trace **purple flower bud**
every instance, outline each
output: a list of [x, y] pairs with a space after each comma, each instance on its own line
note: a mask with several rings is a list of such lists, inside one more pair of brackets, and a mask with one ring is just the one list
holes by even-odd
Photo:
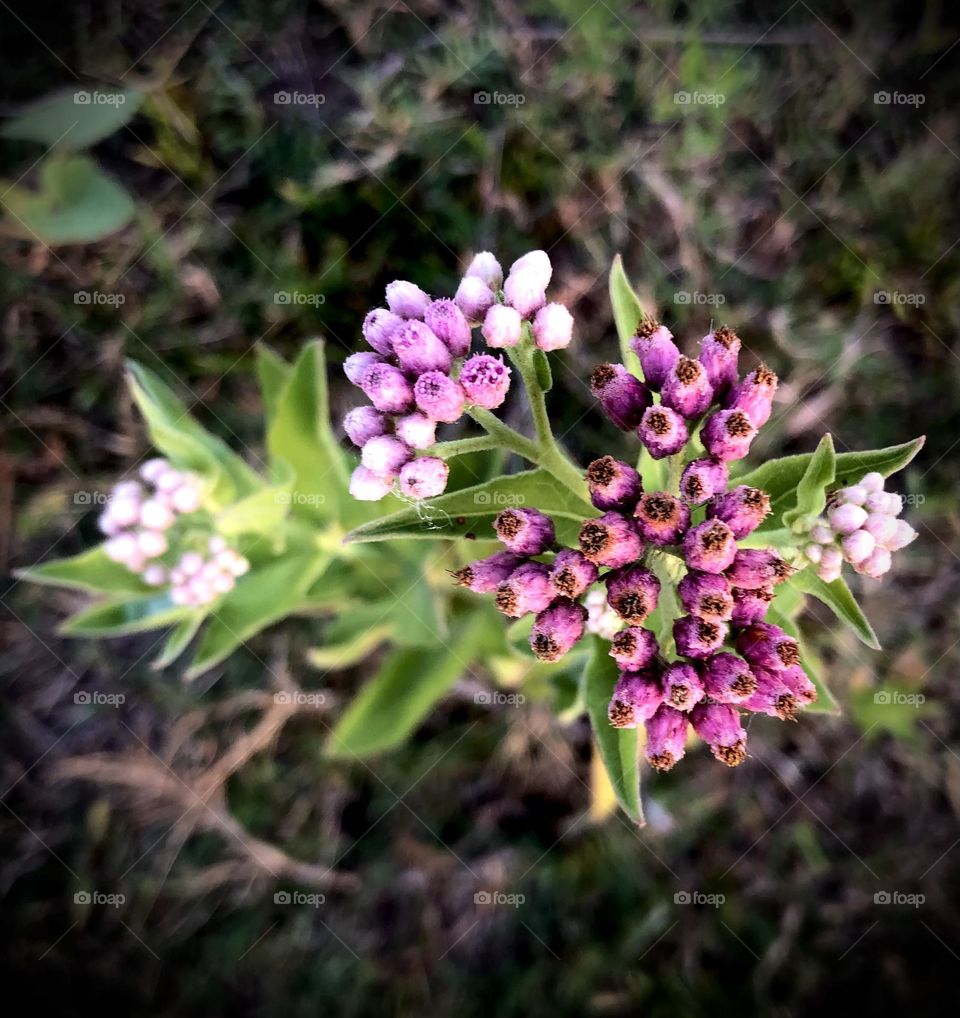
[[739, 765], [746, 758], [746, 732], [741, 724], [738, 712], [732, 707], [726, 704], [701, 704], [694, 708], [691, 714], [691, 723], [696, 733], [710, 748], [714, 758], [730, 767]]
[[616, 728], [633, 728], [651, 718], [662, 704], [663, 696], [660, 685], [650, 672], [638, 671], [623, 671], [616, 684], [608, 708], [608, 717], [611, 725]]
[[846, 560], [855, 566], [867, 559], [876, 546], [876, 542], [872, 534], [865, 530], [858, 530], [842, 538], [841, 544]]
[[430, 297], [418, 286], [412, 282], [401, 280], [396, 280], [386, 286], [386, 298], [390, 310], [401, 317], [409, 319], [422, 318], [430, 303]]
[[733, 597], [729, 583], [723, 575], [697, 572], [688, 572], [679, 583], [678, 592], [684, 611], [691, 615], [703, 618], [709, 621], [720, 622], [731, 621], [734, 604]]
[[371, 406], [358, 406], [349, 411], [343, 419], [343, 428], [350, 441], [357, 446], [363, 446], [371, 439], [387, 433], [389, 425], [389, 420], [386, 415]]
[[512, 508], [502, 511], [496, 518], [493, 525], [498, 538], [509, 550], [517, 554], [533, 556], [542, 554], [554, 544], [555, 532], [552, 520], [547, 516], [536, 509], [520, 508]]
[[638, 429], [638, 436], [653, 459], [661, 459], [679, 452], [688, 441], [689, 435], [686, 423], [680, 414], [668, 407], [661, 405], [650, 406], [643, 414]]
[[728, 634], [728, 627], [725, 623], [710, 621], [694, 616], [683, 616], [674, 621], [673, 632], [678, 654], [684, 657], [699, 659], [705, 658], [717, 651], [723, 644]]
[[349, 492], [354, 499], [362, 501], [379, 501], [390, 492], [394, 478], [381, 476], [376, 474], [360, 464], [353, 472], [349, 486]]
[[658, 546], [664, 546], [678, 544], [690, 523], [690, 510], [681, 500], [665, 492], [656, 492], [643, 495], [638, 502], [634, 515], [638, 531], [644, 540]]
[[591, 500], [594, 506], [602, 511], [614, 510], [629, 512], [633, 510], [642, 492], [642, 484], [638, 472], [629, 465], [608, 455], [591, 462], [587, 468], [586, 475]]
[[475, 561], [453, 573], [457, 585], [468, 589], [475, 593], [490, 593], [507, 580], [514, 571], [525, 561], [523, 557], [508, 551], [502, 551], [480, 560]]
[[749, 450], [750, 444], [758, 431], [744, 410], [737, 408], [714, 412], [707, 420], [701, 432], [701, 440], [709, 455], [717, 460], [731, 461], [743, 458]]
[[470, 349], [472, 336], [470, 325], [460, 308], [451, 300], [446, 298], [433, 301], [426, 310], [424, 322], [445, 345], [454, 359], [468, 355]]
[[464, 275], [470, 277], [479, 277], [492, 291], [500, 288], [503, 278], [503, 273], [500, 263], [491, 252], [479, 252], [473, 258]]
[[862, 507], [852, 504], [842, 504], [829, 510], [827, 515], [832, 529], [838, 534], [843, 535], [852, 534], [864, 525], [868, 517], [867, 511]]
[[430, 371], [448, 372], [452, 364], [453, 358], [446, 344], [434, 334], [428, 326], [417, 320], [409, 320], [393, 334], [393, 346], [401, 369], [409, 373], [418, 375]]
[[454, 301], [470, 324], [474, 325], [483, 322], [487, 312], [496, 301], [496, 296], [483, 280], [475, 276], [466, 276], [461, 281], [455, 294]]
[[362, 328], [363, 336], [370, 346], [378, 353], [387, 357], [393, 353], [392, 344], [392, 337], [394, 333], [403, 323], [403, 318], [381, 307], [370, 311], [365, 317]]
[[736, 551], [735, 556], [729, 567], [724, 571], [732, 586], [752, 590], [775, 585], [787, 579], [794, 570], [773, 549], [741, 549]]
[[636, 561], [642, 553], [643, 544], [632, 522], [623, 516], [613, 512], [608, 512], [597, 519], [584, 521], [579, 532], [579, 548], [589, 560], [598, 565], [616, 568]]
[[486, 313], [481, 330], [483, 336], [488, 347], [495, 348], [507, 348], [515, 346], [519, 342], [522, 332], [523, 321], [519, 313], [514, 308], [500, 304], [493, 304]]
[[537, 616], [530, 635], [530, 645], [533, 652], [539, 660], [551, 662], [556, 661], [563, 657], [583, 636], [587, 611], [582, 605], [573, 600], [561, 597], [554, 602]]
[[668, 374], [673, 368], [680, 356], [679, 350], [673, 341], [672, 332], [652, 318], [648, 318], [641, 322], [635, 336], [631, 339], [630, 344], [640, 361], [646, 384], [654, 391], [659, 391]]
[[624, 622], [631, 626], [640, 626], [656, 608], [660, 590], [660, 582], [650, 570], [639, 566], [622, 568], [610, 573], [604, 578], [607, 589], [607, 604]]
[[658, 771], [669, 771], [684, 756], [688, 721], [686, 714], [663, 703], [645, 724], [647, 739], [645, 751], [647, 759], [651, 766]]
[[704, 367], [709, 381], [715, 393], [720, 394], [738, 382], [738, 358], [741, 345], [740, 339], [732, 329], [725, 326], [704, 337], [701, 341], [699, 360]]
[[361, 463], [369, 470], [378, 475], [385, 476], [395, 476], [400, 470], [402, 466], [412, 458], [413, 452], [401, 441], [392, 435], [383, 435], [371, 439], [364, 445], [361, 454]]
[[756, 529], [770, 512], [770, 499], [768, 494], [760, 489], [741, 485], [726, 493], [715, 496], [707, 505], [706, 517], [719, 519], [728, 524], [738, 540], [746, 537]]
[[797, 642], [779, 627], [769, 623], [762, 622], [754, 624], [741, 632], [736, 639], [736, 648], [749, 663], [769, 670], [780, 671], [799, 663], [799, 650]]
[[754, 371], [748, 374], [745, 378], [732, 392], [727, 405], [730, 410], [738, 409], [743, 411], [756, 429], [761, 428], [769, 419], [771, 413], [773, 397], [778, 385], [778, 377], [762, 362]]
[[477, 354], [465, 361], [462, 367], [459, 379], [468, 403], [488, 410], [499, 407], [504, 401], [509, 390], [511, 369], [506, 366], [501, 358], [496, 358], [488, 354]]
[[398, 418], [395, 426], [397, 436], [412, 449], [423, 450], [431, 448], [435, 443], [435, 438], [437, 422], [419, 413], [414, 413]]
[[784, 720], [794, 720], [799, 706], [797, 699], [782, 680], [783, 671], [773, 671], [755, 665], [752, 669], [757, 681], [757, 690], [739, 705], [745, 709], [757, 713], [761, 713]]
[[662, 386], [661, 395], [662, 404], [675, 410], [687, 419], [697, 417], [706, 411], [712, 401], [713, 391], [704, 368], [697, 360], [681, 356], [668, 374]]
[[615, 660], [620, 669], [633, 671], [646, 668], [654, 662], [659, 649], [657, 639], [651, 631], [637, 626], [632, 626], [615, 633], [612, 638], [610, 654]]
[[549, 570], [544, 564], [533, 562], [528, 562], [516, 568], [509, 578], [496, 588], [495, 606], [503, 614], [509, 617], [518, 618], [530, 613], [540, 613], [549, 606], [555, 595], [549, 583]]
[[603, 410], [615, 426], [624, 431], [634, 430], [639, 424], [645, 408], [649, 402], [649, 395], [645, 386], [621, 364], [600, 364], [593, 372], [590, 379], [591, 391], [600, 403]]
[[683, 540], [683, 555], [688, 568], [701, 572], [716, 573], [724, 572], [732, 563], [737, 552], [736, 542], [732, 532], [726, 524], [718, 520], [710, 520], [697, 525], [688, 530]]
[[666, 667], [661, 676], [661, 682], [664, 693], [664, 702], [681, 711], [689, 711], [704, 698], [704, 689], [703, 684], [695, 668], [687, 662], [673, 662]]
[[571, 343], [574, 320], [567, 308], [561, 303], [551, 303], [543, 306], [537, 312], [532, 325], [532, 330], [536, 346], [545, 351], [551, 351], [565, 348]]
[[787, 668], [777, 673], [778, 677], [801, 706], [815, 702], [818, 697], [817, 688], [799, 664]]
[[578, 551], [566, 548], [557, 553], [550, 569], [550, 583], [557, 594], [569, 598], [578, 598], [598, 579], [598, 568]]
[[513, 263], [503, 288], [505, 302], [516, 309], [524, 318], [528, 318], [544, 304], [546, 288], [552, 275], [552, 267], [548, 257], [544, 251], [533, 251], [525, 255]]
[[343, 367], [344, 373], [351, 383], [359, 386], [361, 379], [368, 368], [384, 362], [383, 356], [371, 351], [361, 351], [348, 356], [344, 362]]
[[410, 384], [398, 368], [389, 364], [376, 364], [366, 370], [359, 383], [361, 389], [377, 409], [389, 413], [404, 413], [412, 408], [414, 392]]
[[723, 703], [740, 703], [753, 695], [757, 688], [757, 680], [747, 663], [732, 653], [717, 653], [706, 659], [703, 666], [703, 677], [706, 693], [710, 698]]
[[731, 621], [736, 628], [743, 628], [764, 620], [768, 609], [774, 597], [773, 587], [763, 587], [753, 590], [737, 587], [731, 587], [734, 603]]
[[726, 462], [707, 458], [691, 461], [684, 469], [679, 486], [681, 495], [690, 505], [699, 505], [709, 500], [715, 495], [724, 491], [729, 480], [729, 469]]
[[422, 457], [410, 461], [403, 466], [399, 474], [399, 485], [401, 493], [407, 497], [418, 500], [437, 496], [443, 493], [446, 487], [449, 473], [449, 465], [444, 461], [435, 457]]
[[465, 403], [464, 393], [459, 383], [439, 371], [430, 371], [421, 375], [414, 384], [413, 393], [418, 409], [432, 420], [447, 423], [453, 423], [459, 419], [463, 412]]

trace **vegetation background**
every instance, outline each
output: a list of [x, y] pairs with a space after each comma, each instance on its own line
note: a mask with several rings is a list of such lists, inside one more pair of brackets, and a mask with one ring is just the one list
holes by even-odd
[[[462, 682], [403, 750], [357, 765], [323, 759], [317, 716], [277, 717], [263, 662], [311, 687], [303, 651], [323, 637], [318, 621], [286, 623], [191, 687], [146, 665], [157, 635], [104, 643], [64, 641], [55, 627], [79, 596], [4, 581], [0, 801], [3, 986], [40, 1013], [83, 1014], [104, 1005], [147, 1014], [529, 1015], [834, 1014], [856, 999], [866, 1014], [937, 1014], [954, 995], [960, 959], [958, 560], [960, 249], [959, 19], [954, 7], [896, 2], [527, 2], [182, 2], [38, 3], [3, 7], [3, 97], [8, 112], [54, 89], [101, 83], [147, 90], [135, 119], [92, 150], [97, 162], [136, 199], [134, 221], [102, 242], [53, 247], [16, 237], [3, 213], [0, 555], [5, 571], [90, 546], [95, 515], [73, 497], [80, 488], [103, 490], [145, 451], [144, 434], [121, 380], [125, 356], [171, 377], [210, 429], [256, 452], [261, 428], [251, 349], [262, 338], [289, 357], [312, 335], [325, 335], [334, 365], [357, 345], [361, 318], [395, 276], [447, 293], [473, 250], [493, 248], [506, 263], [536, 245], [552, 255], [555, 293], [576, 313], [577, 340], [560, 359], [552, 411], [580, 459], [626, 448], [600, 417], [583, 382], [592, 364], [616, 352], [605, 279], [617, 251], [648, 305], [689, 343], [723, 320], [785, 378], [775, 415], [755, 454], [810, 450], [828, 429], [841, 449], [882, 446], [927, 433], [927, 448], [899, 481], [920, 536], [882, 585], [866, 584], [861, 598], [885, 647], [873, 653], [808, 613], [843, 714], [753, 725], [750, 761], [730, 773], [700, 754], [644, 785], [648, 827], [591, 819], [588, 726], [560, 724], [543, 704], [482, 707]], [[36, 146], [0, 144], [4, 185], [35, 177]], [[125, 704], [91, 713], [73, 701], [78, 687], [125, 694]], [[328, 709], [361, 686], [374, 662], [337, 676]], [[120, 908], [77, 905], [81, 888], [125, 896]], [[76, 304], [79, 290], [124, 295], [122, 306]], [[876, 703], [876, 692], [923, 694], [920, 707]], [[297, 290], [323, 296], [310, 305], [277, 305], [274, 293]], [[332, 399], [341, 413], [354, 395], [335, 369]], [[510, 906], [474, 903], [484, 889], [523, 897]], [[922, 905], [877, 903], [878, 892], [925, 896]], [[677, 892], [724, 896], [720, 905], [678, 903]], [[325, 895], [323, 905], [284, 903], [294, 891]], [[279, 92], [324, 96], [312, 104], [281, 101]]]

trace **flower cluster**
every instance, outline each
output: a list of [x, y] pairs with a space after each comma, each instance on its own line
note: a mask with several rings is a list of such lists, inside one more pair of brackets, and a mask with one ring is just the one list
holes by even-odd
[[[455, 580], [475, 592], [493, 593], [498, 610], [510, 617], [535, 614], [529, 643], [536, 657], [552, 662], [567, 653], [588, 629], [607, 634], [620, 674], [609, 707], [609, 721], [616, 727], [646, 726], [648, 760], [656, 769], [669, 770], [684, 754], [689, 725], [706, 741], [717, 759], [732, 767], [744, 760], [746, 740], [740, 710], [788, 719], [816, 697], [816, 689], [800, 665], [798, 643], [779, 627], [764, 621], [777, 585], [793, 570], [773, 549], [740, 548], [737, 543], [755, 531], [771, 510], [767, 493], [741, 484], [728, 489], [728, 464], [744, 456], [759, 428], [768, 420], [778, 379], [764, 364], [740, 379], [738, 368], [740, 339], [726, 327], [704, 337], [697, 360], [682, 356], [667, 328], [647, 319], [631, 342], [644, 370], [644, 383], [618, 364], [602, 364], [592, 375], [591, 387], [609, 418], [621, 429], [635, 431], [653, 459], [679, 455], [698, 429], [706, 455], [691, 460], [681, 474], [677, 492], [645, 490], [638, 470], [608, 455], [593, 461], [585, 473], [592, 503], [602, 515], [582, 523], [576, 548], [557, 547], [552, 520], [534, 508], [508, 509], [497, 516], [493, 527], [506, 550], [460, 569]], [[661, 603], [661, 580], [652, 567], [668, 555], [684, 570], [675, 592], [684, 613], [674, 620], [666, 647], [645, 624]], [[605, 588], [605, 607], [590, 588], [600, 580]]]
[[361, 331], [371, 350], [350, 355], [343, 366], [349, 380], [364, 392], [371, 404], [352, 409], [342, 422], [348, 438], [361, 449], [361, 463], [351, 478], [350, 490], [355, 499], [379, 501], [397, 485], [402, 495], [419, 500], [439, 495], [446, 489], [448, 465], [436, 456], [417, 456], [435, 445], [437, 424], [455, 424], [467, 409], [495, 410], [505, 401], [510, 385], [511, 370], [498, 355], [471, 352], [473, 329], [477, 326], [488, 349], [514, 348], [528, 329], [540, 350], [563, 349], [571, 340], [573, 320], [565, 305], [546, 302], [545, 292], [553, 272], [550, 260], [544, 251], [531, 251], [513, 263], [505, 280], [495, 255], [483, 251], [472, 260], [452, 299], [431, 297], [413, 282], [398, 280], [386, 286], [386, 307], [368, 312]]
[[879, 472], [867, 473], [856, 485], [838, 490], [830, 499], [826, 516], [817, 520], [809, 531], [810, 542], [803, 550], [804, 558], [815, 567], [820, 578], [828, 582], [838, 579], [844, 561], [852, 565], [856, 572], [877, 579], [891, 569], [892, 553], [906, 547], [918, 534], [905, 520], [899, 519], [903, 504], [900, 495], [884, 491], [884, 478]]
[[[176, 560], [179, 545], [185, 544], [173, 532], [179, 517], [195, 514], [201, 507], [202, 495], [199, 478], [177, 470], [165, 459], [155, 458], [144, 463], [140, 470], [141, 481], [122, 481], [114, 487], [106, 509], [98, 520], [99, 527], [108, 538], [104, 545], [106, 557], [139, 575], [147, 585], [159, 588], [169, 584], [171, 601], [178, 605], [198, 606], [208, 604], [234, 587], [237, 577], [248, 571], [249, 563], [217, 534], [208, 539], [208, 558], [193, 550], [184, 550]], [[174, 568], [165, 562], [164, 558], [178, 561]]]

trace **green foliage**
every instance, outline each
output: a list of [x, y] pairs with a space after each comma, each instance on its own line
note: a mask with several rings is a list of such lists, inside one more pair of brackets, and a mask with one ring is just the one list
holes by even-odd
[[65, 92], [54, 93], [35, 102], [0, 127], [0, 137], [8, 139], [21, 139], [40, 143], [49, 148], [56, 146], [77, 150], [90, 147], [120, 129], [135, 115], [143, 100], [142, 92], [130, 89], [101, 89], [84, 88]]
[[822, 439], [809, 461], [796, 489], [796, 506], [783, 514], [782, 523], [788, 526], [801, 517], [815, 517], [820, 515], [826, 505], [826, 490], [834, 482], [836, 467], [836, 456], [832, 438], [828, 433]]

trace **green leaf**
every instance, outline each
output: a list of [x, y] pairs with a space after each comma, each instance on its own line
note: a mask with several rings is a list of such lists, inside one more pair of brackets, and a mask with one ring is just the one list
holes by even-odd
[[630, 339], [635, 335], [638, 326], [646, 317], [639, 299], [626, 276], [621, 255], [617, 254], [612, 264], [609, 276], [609, 291], [614, 320], [617, 330], [623, 364], [633, 373], [639, 377], [643, 377], [638, 358], [630, 346]]
[[267, 431], [276, 413], [282, 392], [292, 373], [292, 367], [270, 347], [263, 343], [258, 343], [255, 348], [255, 366], [262, 397], [267, 425]]
[[532, 359], [538, 384], [541, 390], [545, 393], [550, 391], [553, 385], [553, 381], [552, 372], [548, 356], [543, 350], [537, 348], [532, 351]]
[[323, 343], [317, 339], [303, 348], [286, 382], [277, 394], [275, 410], [267, 432], [267, 446], [272, 462], [288, 464], [294, 474], [292, 512], [313, 519], [335, 518], [346, 493], [348, 479], [345, 457], [330, 428], [325, 363]]
[[306, 656], [309, 664], [325, 671], [349, 668], [368, 658], [379, 645], [389, 639], [393, 630], [393, 625], [390, 621], [381, 623], [356, 632], [350, 637], [339, 642], [325, 642], [322, 646], [308, 650]]
[[86, 87], [80, 89], [51, 94], [31, 104], [18, 115], [0, 126], [0, 137], [35, 141], [50, 147], [55, 145], [77, 149], [87, 148], [117, 131], [132, 118], [145, 98], [141, 92], [130, 89], [119, 90]]
[[808, 567], [795, 574], [787, 581], [796, 586], [805, 593], [812, 595], [829, 607], [840, 621], [847, 625], [865, 645], [875, 650], [881, 649], [878, 639], [870, 624], [843, 578], [839, 578], [829, 583], [822, 580]]
[[219, 663], [248, 639], [295, 610], [307, 591], [329, 564], [330, 555], [319, 553], [310, 558], [301, 554], [289, 555], [254, 570], [239, 580], [236, 586], [213, 606], [208, 626], [186, 675], [186, 679], [194, 679]]
[[[292, 500], [293, 472], [286, 466], [286, 478], [281, 482], [259, 490], [228, 506], [216, 516], [215, 525], [218, 532], [226, 536], [245, 533], [262, 534], [280, 538], [279, 529], [289, 512]], [[283, 472], [278, 464], [277, 474]]]
[[834, 483], [836, 467], [836, 456], [832, 436], [828, 433], [823, 436], [817, 448], [811, 457], [797, 487], [796, 507], [783, 514], [783, 523], [788, 527], [797, 519], [807, 516], [819, 516], [826, 504], [826, 488]]
[[110, 595], [133, 594], [145, 594], [151, 590], [140, 578], [125, 567], [108, 559], [101, 545], [75, 556], [51, 561], [17, 571], [15, 576], [35, 583], [63, 587]]
[[199, 630], [207, 616], [206, 610], [194, 610], [190, 616], [178, 622], [167, 636], [160, 654], [151, 662], [151, 668], [159, 671], [169, 666], [184, 652]]
[[168, 593], [164, 592], [137, 598], [98, 603], [72, 616], [61, 625], [60, 630], [64, 635], [89, 637], [94, 636], [118, 637], [164, 627], [179, 622], [197, 609], [173, 605]]
[[584, 697], [600, 755], [619, 803], [628, 816], [641, 826], [645, 823], [640, 799], [639, 754], [638, 734], [636, 729], [616, 729], [608, 721], [608, 707], [619, 673], [615, 662], [609, 655], [609, 645], [594, 635], [590, 640], [592, 653], [584, 673]]
[[118, 231], [129, 223], [136, 211], [133, 201], [124, 189], [105, 175], [95, 163], [84, 155], [51, 156], [40, 165], [38, 190], [34, 190], [15, 184], [6, 188], [2, 203], [7, 212], [5, 227], [9, 232], [27, 239], [38, 239], [47, 245], [59, 245], [94, 242]]
[[644, 625], [656, 634], [662, 653], [670, 657], [674, 652], [673, 624], [683, 613], [677, 592], [677, 585], [686, 571], [680, 559], [658, 549], [648, 549], [649, 565], [659, 580], [661, 585], [656, 608]]
[[361, 757], [391, 749], [404, 741], [446, 692], [499, 635], [495, 628], [497, 621], [488, 612], [474, 611], [454, 627], [447, 646], [434, 650], [410, 648], [394, 651], [344, 712], [325, 747], [325, 756], [342, 759]]
[[[773, 511], [760, 529], [772, 529], [780, 527], [782, 514], [790, 507], [790, 501], [802, 479], [814, 454], [806, 453], [772, 460], [745, 474], [735, 478], [735, 483], [761, 488], [770, 494]], [[913, 441], [881, 449], [837, 454], [835, 460], [835, 482], [838, 487], [847, 486], [857, 481], [868, 472], [877, 471], [886, 477], [902, 469], [911, 462], [923, 446], [926, 437], [922, 436]]]
[[349, 532], [345, 538], [346, 542], [365, 542], [391, 540], [396, 538], [451, 539], [472, 534], [482, 540], [493, 539], [492, 518], [509, 506], [527, 506], [536, 507], [553, 518], [560, 543], [576, 546], [579, 527], [584, 519], [595, 517], [599, 514], [591, 505], [565, 489], [545, 470], [536, 469], [511, 475], [504, 475], [483, 483], [438, 497], [362, 525]]

